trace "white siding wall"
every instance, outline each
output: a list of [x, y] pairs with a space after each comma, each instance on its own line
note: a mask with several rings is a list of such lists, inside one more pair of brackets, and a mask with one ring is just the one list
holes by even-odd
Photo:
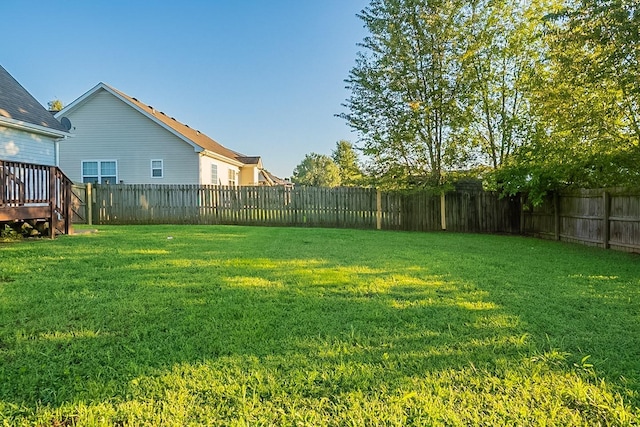
[[4, 160], [47, 165], [55, 165], [56, 160], [55, 153], [55, 139], [44, 136], [10, 128], [0, 126], [0, 159]]
[[[81, 165], [83, 160], [117, 160], [118, 179], [129, 184], [199, 184], [199, 172], [198, 155], [194, 148], [130, 106], [124, 103], [106, 91], [101, 90], [68, 115], [72, 125], [72, 137], [60, 143], [60, 168], [74, 181], [82, 181]], [[151, 178], [151, 159], [163, 161], [163, 178]]]
[[[216, 159], [211, 158], [203, 155], [200, 159], [201, 167], [201, 184], [206, 185], [229, 185], [228, 178], [229, 170], [235, 170], [237, 174], [236, 185], [240, 184], [239, 168]], [[217, 166], [218, 182], [212, 182], [211, 165], [216, 164]]]

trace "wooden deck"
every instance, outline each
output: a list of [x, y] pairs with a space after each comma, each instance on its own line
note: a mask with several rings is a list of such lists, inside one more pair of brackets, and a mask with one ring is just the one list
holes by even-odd
[[72, 181], [57, 167], [0, 160], [0, 223], [9, 223], [13, 224], [27, 221], [42, 222], [48, 223], [48, 235], [53, 238], [57, 234], [71, 234], [72, 230], [71, 189]]

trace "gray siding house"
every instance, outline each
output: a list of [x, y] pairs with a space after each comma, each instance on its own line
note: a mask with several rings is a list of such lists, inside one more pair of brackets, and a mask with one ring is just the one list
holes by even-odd
[[262, 163], [260, 157], [243, 155], [225, 147], [201, 132], [186, 125], [158, 110], [104, 83], [100, 83], [56, 114], [57, 118], [69, 123], [72, 137], [60, 147], [60, 166], [73, 181], [88, 183], [166, 184], [231, 185], [259, 185]]

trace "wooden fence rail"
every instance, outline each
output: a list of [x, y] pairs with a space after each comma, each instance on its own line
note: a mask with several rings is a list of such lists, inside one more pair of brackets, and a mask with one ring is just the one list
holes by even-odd
[[529, 206], [524, 196], [501, 198], [497, 193], [472, 190], [451, 191], [443, 195], [425, 191], [410, 193], [382, 192], [373, 188], [256, 187], [202, 186], [192, 185], [87, 185], [84, 207], [88, 221], [97, 224], [211, 224], [263, 225], [353, 228], [416, 231], [438, 231], [523, 234], [640, 253], [640, 190], [583, 190], [552, 195], [541, 206]]

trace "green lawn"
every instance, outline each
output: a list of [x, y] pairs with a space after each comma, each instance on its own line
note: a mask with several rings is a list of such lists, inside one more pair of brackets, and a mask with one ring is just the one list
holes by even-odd
[[53, 426], [90, 425], [140, 426], [229, 425], [488, 425], [638, 425], [640, 418], [640, 256], [519, 237], [433, 233], [413, 233], [318, 229], [198, 226], [99, 227], [99, 233], [0, 244], [0, 424]]

